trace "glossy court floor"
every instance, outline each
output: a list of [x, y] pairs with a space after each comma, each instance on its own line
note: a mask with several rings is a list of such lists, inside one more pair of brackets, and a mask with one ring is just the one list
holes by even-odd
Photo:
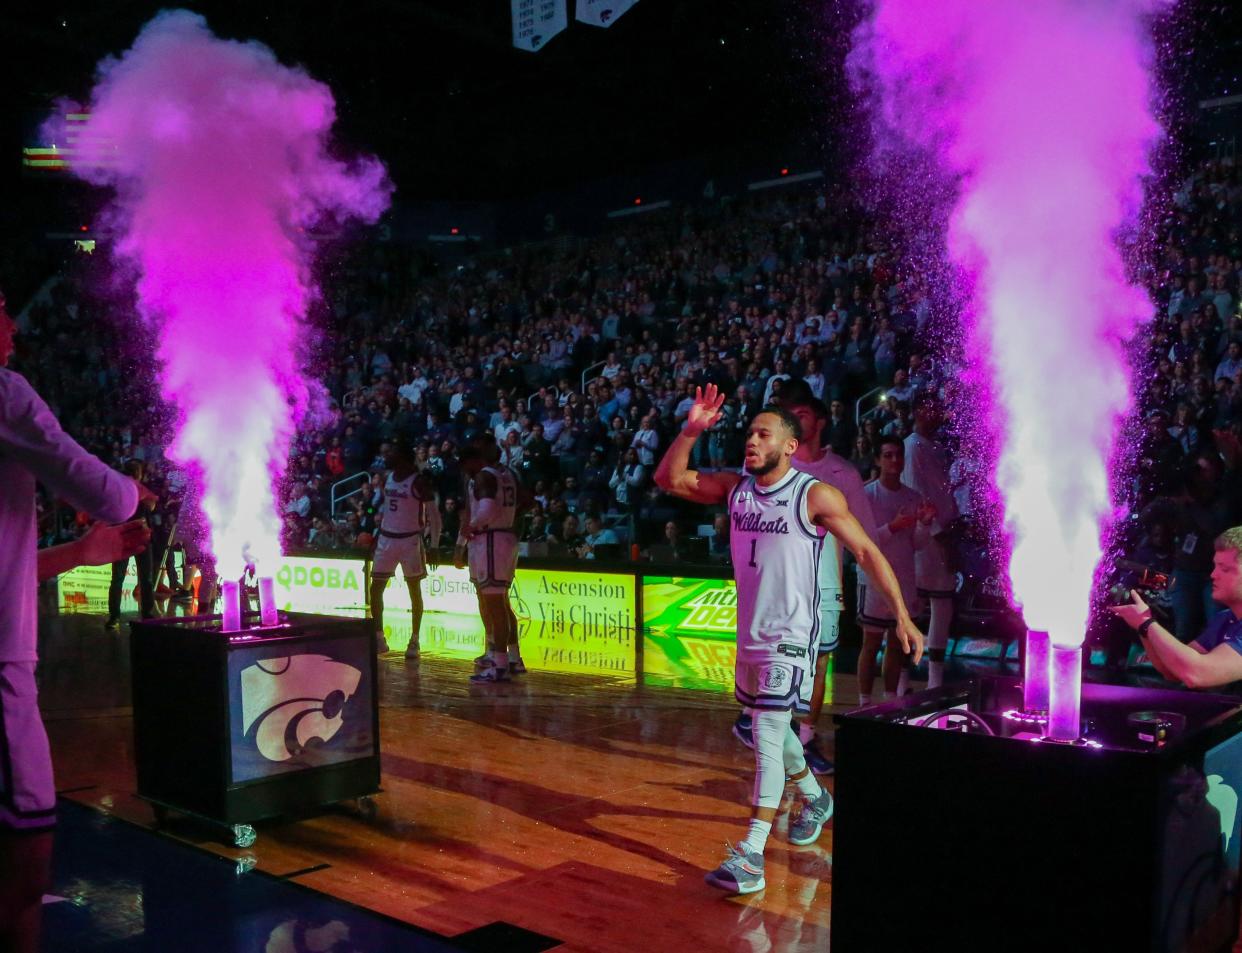
[[[234, 850], [193, 824], [175, 820], [155, 835], [152, 809], [135, 796], [127, 635], [104, 630], [97, 616], [48, 617], [41, 632], [41, 693], [65, 814], [57, 845], [57, 879], [45, 913], [45, 950], [230, 949], [263, 951], [482, 950], [651, 951], [674, 950], [821, 951], [828, 948], [832, 865], [832, 828], [813, 846], [794, 848], [785, 841], [789, 801], [781, 809], [767, 855], [767, 890], [750, 898], [727, 898], [701, 880], [744, 829], [753, 759], [729, 734], [736, 706], [711, 671], [696, 688], [651, 683], [635, 674], [589, 675], [533, 670], [512, 685], [478, 688], [466, 683], [476, 637], [471, 624], [428, 616], [424, 639], [449, 648], [409, 664], [400, 652], [408, 635], [398, 631], [380, 665], [383, 790], [370, 817], [345, 805], [301, 821], [260, 824], [254, 846]], [[837, 678], [838, 701], [855, 702], [852, 678]]]

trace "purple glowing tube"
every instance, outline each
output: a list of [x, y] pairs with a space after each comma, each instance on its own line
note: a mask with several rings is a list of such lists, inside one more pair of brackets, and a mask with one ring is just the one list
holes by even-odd
[[1050, 637], [1047, 631], [1028, 630], [1026, 636], [1025, 663], [1023, 677], [1023, 709], [1026, 714], [1046, 714], [1049, 707]]
[[259, 577], [258, 582], [261, 625], [263, 628], [278, 625], [278, 615], [273, 577]]
[[1081, 646], [1053, 645], [1051, 651], [1049, 706], [1049, 718], [1045, 736], [1053, 741], [1064, 742], [1075, 742], [1080, 739], [1081, 729], [1080, 703], [1081, 689], [1081, 665], [1082, 653]]
[[221, 631], [225, 633], [235, 632], [241, 629], [240, 585], [236, 580], [226, 580], [221, 583], [222, 603], [222, 624]]

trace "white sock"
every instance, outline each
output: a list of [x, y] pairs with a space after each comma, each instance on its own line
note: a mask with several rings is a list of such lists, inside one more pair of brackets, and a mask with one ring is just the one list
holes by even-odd
[[517, 644], [513, 643], [508, 646], [507, 651], [507, 657], [510, 664], [522, 661], [521, 655]]
[[509, 664], [509, 660], [505, 651], [492, 650], [491, 654], [494, 667], [500, 670], [507, 670]]
[[801, 794], [805, 797], [812, 800], [819, 797], [822, 793], [822, 788], [813, 773], [808, 771], [806, 775], [794, 782]]
[[897, 696], [900, 697], [907, 695], [910, 691], [909, 684], [909, 668], [903, 667], [900, 674], [897, 692]]
[[749, 823], [749, 829], [744, 839], [739, 843], [739, 847], [749, 853], [763, 854], [765, 849], [767, 840], [772, 827], [772, 823], [752, 818]]
[[929, 669], [928, 688], [936, 688], [943, 684], [945, 663], [938, 661], [929, 660]]
[[816, 733], [814, 726], [804, 722], [798, 723], [797, 731], [800, 743], [804, 746], [808, 744], [814, 738]]

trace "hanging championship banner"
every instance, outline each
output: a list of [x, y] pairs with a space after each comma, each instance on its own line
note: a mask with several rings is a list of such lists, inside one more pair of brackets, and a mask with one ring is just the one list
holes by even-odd
[[576, 11], [576, 20], [593, 26], [606, 28], [610, 26], [633, 6], [638, 0], [577, 0]]
[[568, 26], [567, 0], [511, 0], [513, 46], [529, 52], [535, 52]]

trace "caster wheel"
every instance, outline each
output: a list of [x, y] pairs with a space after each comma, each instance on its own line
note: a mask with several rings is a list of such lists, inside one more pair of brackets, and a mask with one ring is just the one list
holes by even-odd
[[364, 796], [357, 799], [357, 809], [360, 816], [364, 819], [369, 821], [375, 819], [378, 814], [378, 806], [372, 796]]
[[257, 835], [253, 827], [249, 825], [241, 824], [237, 825], [233, 825], [231, 829], [233, 841], [233, 846], [240, 848], [246, 848], [251, 846], [256, 842]]

